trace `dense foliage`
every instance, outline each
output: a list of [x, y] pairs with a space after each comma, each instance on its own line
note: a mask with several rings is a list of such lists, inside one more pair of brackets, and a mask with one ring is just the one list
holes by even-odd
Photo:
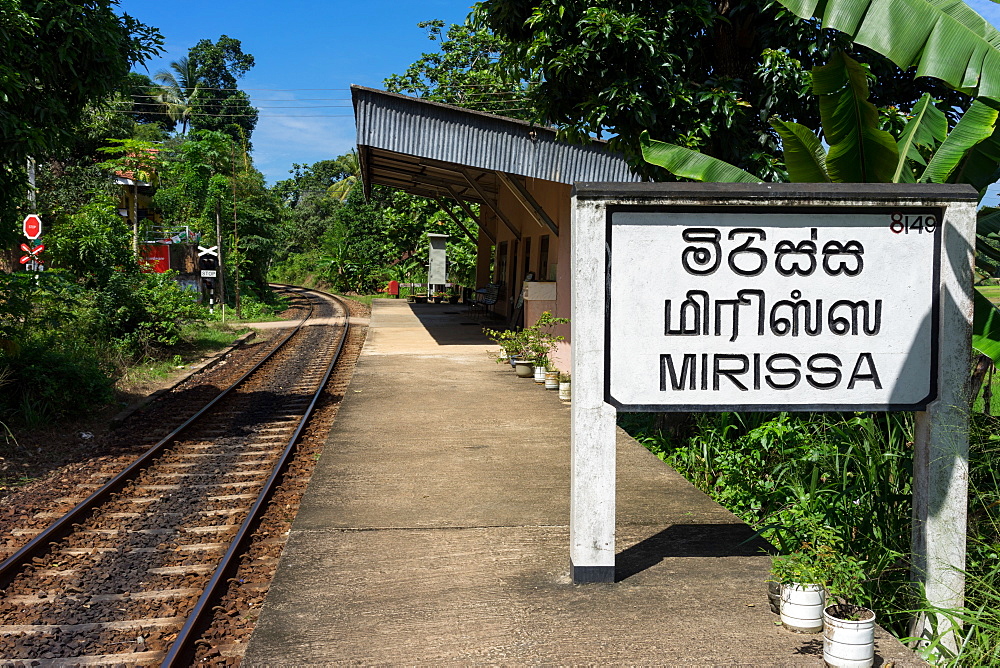
[[[699, 488], [751, 525], [787, 555], [812, 539], [814, 526], [836, 533], [837, 560], [860, 565], [864, 575], [856, 599], [876, 610], [880, 624], [905, 637], [912, 611], [922, 607], [909, 584], [913, 448], [913, 422], [910, 414], [801, 414], [720, 413], [693, 415], [682, 436], [669, 437], [658, 429], [651, 414], [622, 414], [620, 424]], [[998, 419], [980, 414], [974, 417], [970, 451], [970, 488], [967, 611], [951, 611], [965, 619], [969, 640], [957, 665], [995, 665], [1000, 642], [1000, 575], [1000, 517], [996, 509], [1000, 502]]]
[[322, 283], [340, 291], [370, 293], [385, 289], [388, 280], [419, 283], [425, 281], [428, 252], [426, 232], [448, 234], [449, 279], [453, 282], [469, 286], [474, 274], [475, 246], [434, 201], [411, 196], [397, 190], [378, 186], [373, 188], [371, 197], [366, 199], [360, 187], [346, 187], [358, 183], [355, 176], [357, 169], [356, 155], [347, 154], [336, 159], [308, 165], [294, 165], [293, 178], [280, 182], [275, 189], [285, 202], [285, 214], [276, 265], [272, 273], [276, 280]]
[[255, 65], [254, 56], [243, 52], [240, 40], [223, 35], [215, 42], [203, 39], [190, 49], [188, 57], [193, 74], [201, 88], [200, 94], [193, 98], [192, 126], [197, 129], [226, 132], [234, 141], [248, 144], [258, 119], [258, 110], [251, 105], [247, 93], [238, 89], [238, 81]]
[[[566, 137], [581, 140], [590, 135], [610, 135], [612, 147], [623, 152], [640, 171], [662, 175], [641, 162], [638, 139], [644, 129], [659, 139], [699, 150], [775, 181], [781, 172], [778, 137], [768, 125], [768, 118], [779, 112], [814, 127], [818, 110], [807, 94], [809, 68], [826, 60], [831, 50], [851, 47], [850, 39], [837, 32], [821, 30], [816, 22], [802, 22], [778, 4], [764, 0], [721, 2], [705, 0], [638, 2], [631, 0], [574, 0], [552, 3], [529, 0], [484, 0], [475, 6], [474, 19], [508, 44], [501, 61], [511, 73], [533, 72], [539, 76], [527, 92], [527, 103], [538, 110], [537, 121], [555, 124]], [[888, 84], [876, 105], [910, 105], [925, 90], [960, 105], [962, 97], [931, 81], [902, 76], [893, 64], [866, 50], [858, 55]]]
[[102, 102], [117, 90], [133, 64], [141, 62], [158, 52], [162, 39], [157, 31], [126, 15], [115, 14], [117, 0], [3, 0], [0, 4], [0, 50], [4, 55], [0, 68], [0, 211], [5, 222], [0, 228], [0, 243], [6, 244], [14, 240], [15, 222], [19, 220], [16, 209], [23, 202], [27, 187], [25, 165], [27, 157], [45, 154], [73, 140], [82, 115], [88, 105]]
[[527, 70], [504, 68], [499, 65], [500, 54], [508, 47], [508, 43], [486, 28], [476, 26], [469, 22], [451, 25], [445, 32], [445, 22], [438, 20], [419, 22], [418, 27], [426, 29], [430, 40], [438, 43], [439, 50], [424, 54], [401, 74], [393, 74], [383, 82], [386, 90], [515, 118], [531, 120], [537, 115], [526, 99], [527, 78], [531, 76]]

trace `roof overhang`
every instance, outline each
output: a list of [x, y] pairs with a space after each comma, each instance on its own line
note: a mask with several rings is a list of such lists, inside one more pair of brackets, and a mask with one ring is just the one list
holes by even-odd
[[605, 142], [597, 141], [579, 145], [556, 141], [556, 130], [518, 120], [359, 86], [352, 86], [361, 174], [366, 193], [376, 184], [394, 187], [415, 195], [433, 198], [445, 198], [495, 205], [498, 190], [507, 187], [516, 189], [521, 180], [512, 177], [529, 177], [567, 184], [579, 181], [606, 181], [635, 182], [640, 180], [620, 155], [608, 151]]

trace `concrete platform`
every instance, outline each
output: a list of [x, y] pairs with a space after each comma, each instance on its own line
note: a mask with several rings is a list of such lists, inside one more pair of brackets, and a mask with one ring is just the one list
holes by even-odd
[[[771, 560], [760, 543], [743, 543], [753, 532], [621, 431], [618, 438], [617, 583], [573, 586], [568, 575], [569, 409], [557, 396], [489, 359], [489, 344], [458, 305], [411, 305], [402, 301], [376, 300], [366, 345], [335, 425], [294, 524], [274, 582], [243, 661], [244, 666], [322, 664], [534, 664], [822, 666], [822, 638], [783, 631], [768, 608], [765, 585]], [[925, 666], [893, 638], [879, 632], [876, 665]]]

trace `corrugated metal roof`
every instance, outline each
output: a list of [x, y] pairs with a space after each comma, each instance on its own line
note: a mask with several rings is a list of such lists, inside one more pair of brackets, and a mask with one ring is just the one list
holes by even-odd
[[[554, 129], [495, 115], [358, 86], [351, 86], [356, 119], [358, 145], [361, 152], [376, 155], [388, 152], [459, 165], [489, 172], [498, 171], [568, 184], [578, 181], [602, 181], [635, 182], [640, 181], [620, 155], [608, 151], [604, 142], [595, 141], [584, 146], [556, 141]], [[380, 183], [378, 177], [365, 173], [366, 183]]]

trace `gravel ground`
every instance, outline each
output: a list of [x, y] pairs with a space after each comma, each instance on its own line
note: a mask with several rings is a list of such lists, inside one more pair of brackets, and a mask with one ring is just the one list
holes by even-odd
[[[35, 479], [25, 485], [0, 489], [0, 555], [6, 557], [32, 538], [34, 531], [47, 525], [50, 519], [36, 516], [60, 507], [59, 500], [80, 483], [99, 484], [129, 465], [136, 456], [199, 408], [201, 403], [237, 378], [271, 348], [271, 339], [282, 330], [266, 330], [240, 344], [211, 365], [187, 378], [112, 428], [111, 419], [122, 406], [113, 406], [89, 419], [17, 434], [17, 446], [8, 446], [0, 468], [9, 480], [22, 476]], [[246, 557], [201, 646], [200, 662], [209, 665], [238, 665], [266, 592], [287, 534], [346, 387], [367, 332], [365, 327], [355, 327], [347, 342], [344, 355], [301, 444], [296, 459], [274, 499]], [[348, 301], [353, 320], [366, 319], [371, 312], [366, 305]], [[303, 314], [295, 306], [283, 315], [293, 319]], [[148, 385], [140, 394], [150, 393], [163, 387]]]

